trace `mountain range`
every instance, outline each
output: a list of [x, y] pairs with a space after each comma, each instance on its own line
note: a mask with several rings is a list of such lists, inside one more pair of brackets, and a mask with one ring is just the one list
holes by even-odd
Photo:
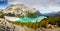
[[[26, 16], [30, 17], [28, 16], [34, 16], [34, 18], [36, 14], [36, 17], [40, 15], [40, 12], [38, 10], [34, 9], [28, 7], [23, 4], [17, 4], [15, 5], [11, 5], [7, 7], [7, 8], [2, 11], [4, 13], [8, 15], [8, 14], [14, 14], [15, 16], [19, 16], [28, 17]], [[10, 15], [10, 16], [11, 16], [12, 15]]]
[[59, 12], [55, 12], [47, 13], [41, 14], [48, 17], [51, 17], [60, 16], [60, 10]]
[[23, 4], [19, 4], [13, 5], [14, 4], [11, 5], [6, 8], [2, 10], [0, 10], [1, 11], [8, 16], [12, 16], [23, 17], [37, 17], [41, 15], [49, 17], [60, 16], [60, 11], [58, 12], [45, 13], [43, 14], [39, 12], [39, 10], [34, 9], [36, 8], [32, 9], [34, 8], [30, 8], [26, 6]]

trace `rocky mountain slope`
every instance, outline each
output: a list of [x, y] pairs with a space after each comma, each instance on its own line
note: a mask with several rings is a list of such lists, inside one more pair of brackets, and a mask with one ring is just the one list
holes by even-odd
[[35, 31], [31, 29], [26, 27], [25, 25], [25, 27], [19, 26], [13, 24], [8, 22], [7, 20], [0, 18], [0, 31]]
[[[28, 14], [34, 14], [35, 15], [36, 13], [37, 16], [41, 13], [35, 9], [30, 8], [22, 4], [17, 4], [15, 5], [11, 5], [5, 9], [4, 8], [3, 13], [8, 14], [10, 13], [16, 15], [22, 16], [26, 17]], [[33, 15], [31, 15], [31, 16], [32, 16]]]

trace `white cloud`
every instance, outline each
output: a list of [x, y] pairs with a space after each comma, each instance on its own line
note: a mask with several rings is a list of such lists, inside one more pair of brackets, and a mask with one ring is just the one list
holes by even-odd
[[21, 4], [21, 1], [19, 0], [8, 0], [8, 4]]
[[38, 9], [42, 12], [46, 12], [44, 13], [48, 12], [57, 11], [55, 10], [60, 11], [60, 0], [9, 0], [9, 4], [21, 4], [21, 3], [26, 5], [32, 8], [34, 8]]

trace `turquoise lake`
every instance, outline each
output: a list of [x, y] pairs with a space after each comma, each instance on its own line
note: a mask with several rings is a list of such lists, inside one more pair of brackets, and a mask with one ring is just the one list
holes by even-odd
[[19, 21], [22, 22], [37, 22], [35, 21], [39, 22], [45, 18], [48, 18], [45, 16], [39, 16], [41, 17], [33, 18], [20, 18]]

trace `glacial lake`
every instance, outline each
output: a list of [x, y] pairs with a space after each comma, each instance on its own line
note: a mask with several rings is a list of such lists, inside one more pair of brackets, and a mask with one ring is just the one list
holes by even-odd
[[19, 21], [22, 22], [37, 22], [35, 21], [39, 22], [45, 18], [48, 18], [45, 16], [40, 16], [36, 18], [20, 18]]

